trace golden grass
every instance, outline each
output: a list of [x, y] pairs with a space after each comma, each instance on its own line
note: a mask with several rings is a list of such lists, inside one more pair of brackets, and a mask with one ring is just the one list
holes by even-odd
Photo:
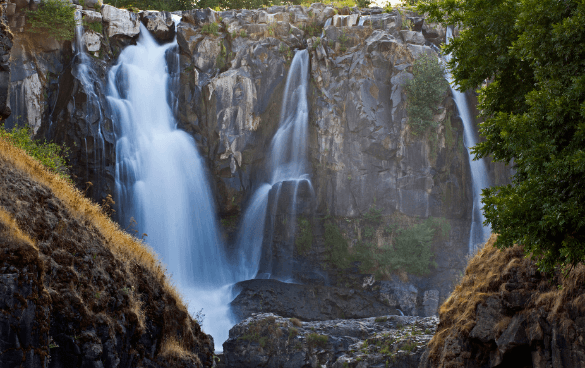
[[[71, 213], [81, 221], [93, 225], [104, 237], [106, 245], [118, 259], [130, 263], [135, 262], [150, 271], [161, 283], [165, 291], [169, 293], [176, 301], [181, 310], [187, 311], [185, 304], [177, 290], [169, 281], [166, 275], [166, 269], [152, 250], [146, 244], [120, 229], [119, 225], [104, 214], [102, 208], [88, 199], [74, 186], [59, 176], [50, 172], [36, 160], [28, 155], [22, 150], [13, 146], [4, 139], [0, 138], [0, 159], [8, 162], [21, 171], [27, 174], [33, 180], [51, 189], [54, 195], [64, 203]], [[20, 233], [13, 219], [11, 223], [16, 235], [26, 240], [27, 234]], [[6, 220], [4, 215], [1, 221], [10, 221], [11, 216]], [[34, 244], [29, 238], [30, 243]]]
[[10, 213], [6, 212], [5, 210], [0, 207], [0, 224], [4, 225], [3, 235], [12, 240], [22, 242], [38, 250], [34, 241], [25, 233], [18, 227], [18, 225]]
[[186, 359], [193, 359], [199, 362], [198, 357], [185, 348], [176, 338], [172, 337], [173, 338], [167, 338], [161, 345], [160, 354], [167, 359], [171, 361], [178, 360], [184, 361]]
[[[498, 235], [492, 235], [483, 248], [469, 261], [465, 274], [450, 296], [439, 309], [440, 323], [437, 332], [429, 344], [429, 356], [434, 366], [441, 367], [449, 366], [449, 361], [456, 357], [445, 356], [447, 350], [443, 349], [450, 340], [457, 338], [465, 339], [475, 325], [477, 306], [491, 296], [496, 296], [505, 291], [505, 285], [514, 273], [519, 281], [528, 283], [531, 277], [539, 274], [535, 264], [531, 259], [526, 257], [522, 248], [517, 246], [501, 250], [493, 247]], [[531, 287], [534, 296], [525, 308], [525, 312], [532, 309], [544, 308], [547, 318], [551, 323], [555, 323], [564, 331], [569, 331], [574, 323], [569, 316], [569, 309], [585, 312], [585, 295], [582, 291], [585, 287], [585, 265], [578, 265], [567, 278], [561, 277], [554, 279], [542, 279], [539, 284]], [[496, 334], [500, 335], [510, 322], [510, 317], [504, 317], [494, 326]]]

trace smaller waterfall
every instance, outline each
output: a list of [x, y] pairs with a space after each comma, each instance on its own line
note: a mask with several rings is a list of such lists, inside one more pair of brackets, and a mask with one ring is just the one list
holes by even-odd
[[[102, 81], [95, 69], [92, 62], [92, 58], [87, 54], [83, 38], [84, 34], [84, 29], [81, 12], [78, 8], [75, 13], [76, 24], [74, 49], [75, 53], [75, 65], [72, 70], [72, 74], [80, 83], [87, 97], [86, 111], [85, 120], [90, 124], [97, 124], [97, 141], [92, 145], [93, 149], [93, 161], [98, 170], [102, 170], [106, 166], [105, 161], [105, 142], [102, 131], [103, 115], [98, 91], [102, 84]], [[88, 176], [87, 180], [91, 180], [96, 187], [101, 187], [101, 183], [103, 172], [98, 171], [92, 179]], [[88, 158], [87, 153], [87, 137], [85, 140], [86, 158]], [[90, 131], [85, 134], [90, 137]], [[86, 160], [86, 166], [90, 163]]]
[[[449, 82], [454, 99], [464, 126], [464, 143], [468, 152], [472, 178], [473, 198], [473, 202], [472, 219], [469, 242], [469, 253], [474, 254], [478, 248], [487, 241], [491, 233], [491, 227], [483, 225], [485, 218], [482, 210], [481, 195], [482, 189], [491, 186], [487, 168], [483, 159], [473, 160], [470, 149], [478, 143], [478, 138], [473, 125], [473, 119], [470, 112], [465, 94], [459, 91], [454, 87], [452, 75], [447, 69], [446, 77]], [[452, 27], [447, 27], [447, 44], [452, 37]], [[450, 60], [450, 55], [445, 55], [446, 61]]]
[[[264, 233], [269, 195], [270, 189], [275, 188], [276, 192], [273, 207], [278, 201], [282, 182], [295, 182], [295, 188], [293, 193], [291, 214], [296, 212], [294, 206], [298, 183], [305, 182], [310, 183], [307, 166], [308, 107], [307, 96], [309, 65], [309, 53], [305, 50], [299, 50], [294, 57], [287, 78], [282, 106], [279, 128], [273, 138], [270, 146], [269, 183], [261, 185], [255, 192], [245, 213], [237, 239], [239, 252], [245, 255], [239, 266], [238, 274], [245, 279], [252, 278], [257, 275], [259, 269]], [[284, 276], [282, 281], [290, 281], [292, 275]], [[288, 225], [294, 227], [294, 222]]]

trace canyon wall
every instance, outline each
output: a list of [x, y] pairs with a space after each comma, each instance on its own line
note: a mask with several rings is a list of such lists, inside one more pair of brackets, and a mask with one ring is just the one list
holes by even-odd
[[[237, 226], [251, 194], [266, 178], [266, 153], [278, 125], [285, 81], [295, 49], [310, 49], [310, 80], [309, 153], [312, 187], [305, 199], [305, 210], [294, 232], [311, 232], [307, 246], [301, 249], [294, 243], [285, 241], [284, 227], [269, 228], [271, 242], [264, 244], [264, 259], [273, 264], [288, 264], [294, 272], [293, 277], [301, 283], [360, 289], [389, 306], [411, 314], [433, 315], [440, 301], [447, 297], [457, 276], [465, 268], [471, 213], [470, 167], [463, 141], [463, 128], [450, 94], [446, 92], [434, 118], [436, 126], [418, 135], [409, 128], [404, 85], [412, 76], [412, 63], [423, 54], [436, 55], [433, 47], [444, 42], [445, 32], [440, 26], [427, 24], [419, 15], [401, 10], [333, 8], [317, 3], [308, 8], [297, 6], [276, 6], [260, 10], [216, 11], [205, 9], [181, 12], [182, 21], [175, 27], [170, 13], [146, 12], [134, 13], [105, 5], [99, 9], [78, 9], [85, 23], [98, 23], [102, 33], [85, 26], [80, 40], [90, 55], [89, 69], [83, 69], [73, 41], [59, 42], [27, 32], [25, 9], [35, 9], [35, 2], [8, 3], [8, 22], [14, 34], [9, 89], [9, 106], [13, 113], [5, 122], [7, 127], [28, 125], [37, 138], [44, 138], [68, 145], [75, 183], [98, 203], [111, 193], [115, 198], [115, 129], [106, 99], [106, 72], [124, 46], [137, 42], [141, 23], [163, 43], [177, 36], [179, 58], [169, 54], [169, 63], [179, 62], [180, 74], [171, 79], [177, 82], [170, 100], [180, 128], [193, 135], [208, 166], [226, 240], [232, 244]], [[351, 248], [366, 240], [381, 247], [392, 241], [393, 233], [383, 230], [389, 226], [406, 229], [430, 217], [446, 219], [450, 229], [447, 236], [435, 236], [432, 245], [435, 263], [424, 276], [400, 272], [378, 276], [359, 270], [355, 263], [343, 269], [332, 264], [325, 223], [334, 223]], [[367, 216], [373, 210], [382, 217], [367, 235]], [[287, 213], [275, 213], [276, 218], [287, 222]]]

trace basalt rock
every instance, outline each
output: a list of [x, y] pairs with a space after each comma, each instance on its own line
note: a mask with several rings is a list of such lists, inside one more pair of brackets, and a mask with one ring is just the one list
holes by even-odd
[[249, 317], [255, 313], [270, 312], [284, 317], [297, 318], [306, 321], [319, 321], [343, 318], [361, 318], [399, 313], [395, 308], [378, 300], [375, 293], [359, 290], [313, 285], [305, 285], [284, 283], [276, 280], [256, 279], [237, 283], [234, 291], [239, 294], [230, 305], [239, 321]]
[[440, 321], [437, 332], [429, 344], [429, 349], [423, 357], [419, 368], [442, 367], [581, 367], [585, 361], [585, 319], [583, 299], [585, 274], [585, 267], [579, 265], [566, 277], [559, 275], [551, 279], [540, 273], [532, 260], [526, 258], [520, 246], [500, 251], [493, 246], [495, 239], [494, 234], [486, 245], [471, 261], [461, 282], [447, 301], [441, 306]]
[[317, 322], [306, 322], [285, 318], [272, 314], [257, 314], [234, 326], [230, 331], [230, 337], [224, 344], [224, 366], [239, 368], [266, 367], [332, 367], [336, 368], [349, 367], [383, 367], [416, 368], [426, 344], [436, 329], [437, 319], [433, 317], [427, 318], [388, 316], [373, 318], [349, 320], [333, 320]]
[[[100, 227], [96, 217], [104, 214], [94, 212], [80, 193], [59, 179], [53, 179], [29, 157], [0, 141], [0, 368], [27, 367], [98, 367], [111, 368], [134, 367], [211, 367], [213, 362], [213, 342], [193, 319], [156, 268], [149, 267], [144, 258], [123, 256], [114, 246], [127, 236], [118, 229], [112, 232]], [[181, 348], [169, 349], [167, 343], [181, 341]]]

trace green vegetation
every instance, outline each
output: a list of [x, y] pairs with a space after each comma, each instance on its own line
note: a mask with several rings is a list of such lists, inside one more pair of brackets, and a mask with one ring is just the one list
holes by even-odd
[[223, 40], [220, 42], [220, 46], [221, 50], [216, 59], [216, 67], [221, 70], [225, 68], [227, 64], [228, 58], [227, 50]]
[[220, 25], [216, 22], [211, 22], [213, 23], [204, 24], [201, 29], [201, 33], [205, 34], [218, 36], [219, 26]]
[[84, 26], [89, 29], [90, 29], [95, 32], [101, 34], [103, 31], [103, 27], [101, 22], [85, 23], [84, 21]]
[[[378, 279], [390, 276], [393, 272], [406, 272], [411, 274], [422, 275], [428, 274], [431, 268], [436, 265], [433, 259], [432, 240], [437, 236], [446, 237], [451, 229], [447, 220], [443, 218], [428, 218], [424, 222], [403, 228], [395, 224], [384, 224], [384, 220], [380, 210], [373, 206], [358, 220], [361, 230], [361, 238], [351, 249], [336, 223], [332, 219], [326, 218], [324, 240], [328, 254], [326, 259], [339, 269], [346, 269], [354, 262], [358, 262], [360, 271], [364, 273], [374, 273]], [[390, 239], [379, 246], [379, 240], [374, 236], [378, 233], [388, 235]]]
[[567, 273], [574, 267], [585, 260], [585, 188], [582, 184], [585, 180], [585, 47], [583, 39], [585, 32], [585, 3], [578, 1], [528, 0], [477, 0], [461, 2], [452, 0], [441, 0], [436, 3], [419, 5], [419, 11], [428, 12], [432, 21], [458, 26], [462, 30], [459, 37], [443, 49], [454, 56], [449, 64], [453, 72], [455, 82], [460, 90], [474, 89], [478, 87], [481, 115], [484, 120], [480, 127], [480, 134], [486, 139], [473, 149], [476, 159], [487, 157], [509, 164], [513, 161], [515, 172], [511, 184], [484, 189], [482, 202], [487, 224], [491, 224], [493, 232], [499, 234], [495, 245], [501, 249], [522, 244], [526, 253], [535, 259], [541, 271], [552, 273], [558, 269]]
[[249, 323], [247, 333], [240, 337], [239, 339], [258, 343], [262, 348], [266, 348], [272, 351], [275, 347], [275, 341], [273, 340], [280, 338], [283, 334], [280, 324], [276, 322], [276, 317], [268, 317], [261, 320], [252, 322]]
[[338, 227], [332, 220], [325, 223], [324, 241], [327, 252], [327, 260], [340, 269], [344, 269], [349, 267], [351, 262], [347, 241], [343, 236]]
[[307, 344], [310, 348], [322, 348], [326, 347], [328, 340], [328, 336], [326, 335], [322, 335], [315, 333], [310, 333], [312, 334], [308, 334], [306, 338]]
[[30, 25], [27, 31], [34, 33], [46, 33], [51, 37], [58, 41], [65, 40], [70, 40], [74, 38], [76, 24], [75, 17], [75, 8], [69, 3], [58, 0], [43, 0], [37, 11], [27, 11], [27, 20]]
[[304, 254], [311, 249], [312, 244], [313, 240], [313, 233], [312, 224], [310, 220], [300, 216], [297, 220], [298, 229], [298, 233], [295, 238], [296, 251], [300, 254]]
[[417, 134], [422, 133], [428, 128], [437, 125], [433, 120], [433, 116], [439, 103], [443, 100], [444, 94], [447, 90], [449, 86], [444, 77], [444, 69], [436, 57], [426, 54], [422, 54], [420, 58], [415, 61], [413, 67], [413, 78], [406, 83], [405, 87], [405, 91], [408, 97], [407, 112], [410, 126], [413, 128], [413, 133]]
[[60, 146], [54, 143], [42, 142], [37, 142], [32, 140], [28, 128], [14, 128], [9, 131], [4, 128], [4, 125], [0, 125], [0, 138], [5, 139], [13, 145], [24, 150], [30, 156], [38, 161], [49, 170], [68, 180], [71, 180], [68, 173], [69, 167], [67, 164], [66, 159], [69, 153], [69, 149], [65, 146]]

